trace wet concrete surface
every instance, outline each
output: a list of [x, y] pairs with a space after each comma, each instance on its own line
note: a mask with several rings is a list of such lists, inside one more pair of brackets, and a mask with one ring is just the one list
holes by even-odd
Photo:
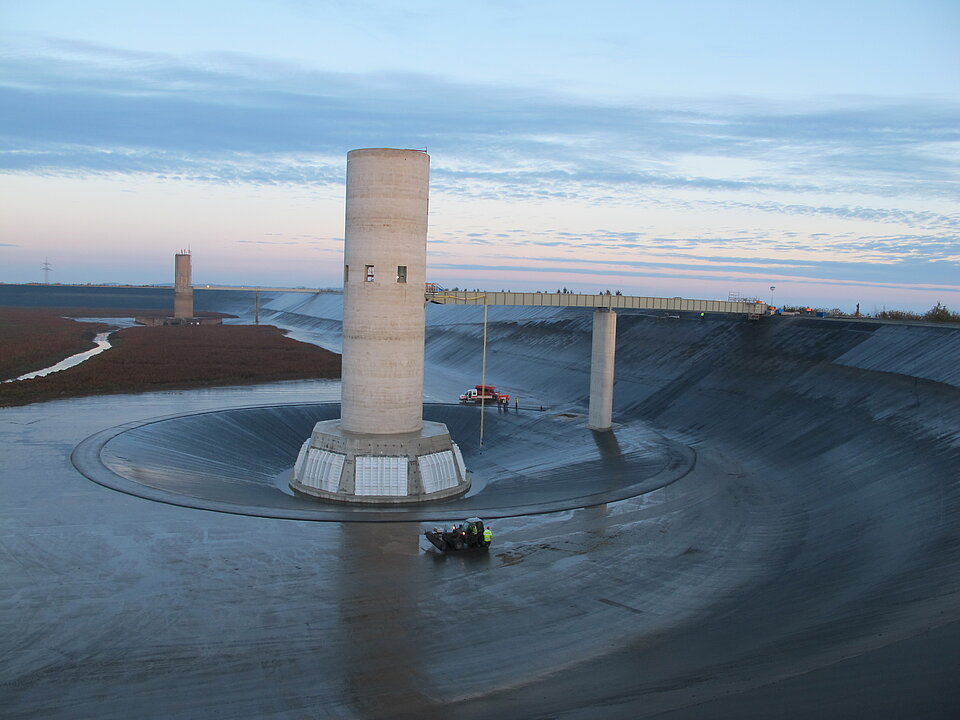
[[[591, 507], [494, 520], [494, 546], [487, 552], [439, 554], [420, 537], [424, 522], [309, 522], [204, 511], [145, 500], [93, 483], [71, 465], [70, 456], [86, 437], [121, 426], [146, 432], [145, 420], [336, 402], [338, 383], [284, 383], [261, 387], [78, 399], [1, 410], [0, 611], [0, 703], [10, 718], [419, 718], [448, 714], [460, 718], [953, 718], [960, 704], [960, 522], [960, 390], [951, 382], [949, 353], [910, 358], [913, 375], [905, 374], [902, 347], [945, 346], [922, 327], [908, 334], [857, 324], [775, 322], [764, 325], [621, 317], [615, 422], [696, 452], [691, 471], [647, 493]], [[582, 318], [504, 319], [492, 325], [488, 373], [528, 396], [582, 415], [588, 383], [589, 322]], [[435, 321], [428, 342], [428, 367], [445, 369], [426, 385], [432, 398], [472, 378], [476, 324]], [[494, 435], [483, 458], [514, 438]], [[254, 432], [249, 445], [270, 441]], [[167, 426], [182, 440], [184, 427]]]
[[365, 506], [324, 503], [295, 496], [286, 485], [303, 439], [308, 438], [316, 422], [340, 417], [339, 403], [297, 404], [242, 408], [182, 415], [109, 428], [82, 441], [71, 455], [74, 466], [92, 480], [110, 488], [158, 501], [204, 509], [277, 518], [326, 521], [378, 521], [456, 520], [479, 514], [487, 518], [560, 511], [621, 500], [667, 485], [689, 472], [697, 459], [694, 451], [638, 423], [603, 432], [588, 430], [584, 416], [489, 408], [483, 411], [487, 453], [483, 453], [479, 437], [481, 408], [456, 405], [426, 405], [424, 419], [444, 423], [458, 443], [472, 479], [472, 488], [463, 498], [414, 506]]

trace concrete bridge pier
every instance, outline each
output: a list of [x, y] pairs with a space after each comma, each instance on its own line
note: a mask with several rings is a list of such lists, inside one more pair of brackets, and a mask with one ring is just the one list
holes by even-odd
[[591, 360], [591, 374], [588, 427], [595, 430], [609, 430], [612, 426], [612, 412], [616, 338], [616, 313], [606, 308], [598, 308], [593, 315], [592, 353]]

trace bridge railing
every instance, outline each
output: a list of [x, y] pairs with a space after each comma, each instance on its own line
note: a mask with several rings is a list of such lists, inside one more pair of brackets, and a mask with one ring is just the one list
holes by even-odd
[[766, 314], [766, 306], [761, 302], [709, 300], [677, 297], [672, 298], [603, 294], [546, 293], [427, 290], [426, 299], [431, 302], [441, 304], [476, 305], [511, 305], [557, 307], [575, 307], [615, 309], [644, 309], [664, 311], [742, 314], [754, 316]]

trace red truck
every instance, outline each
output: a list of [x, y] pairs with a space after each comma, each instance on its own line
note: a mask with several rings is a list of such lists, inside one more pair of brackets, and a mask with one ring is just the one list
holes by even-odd
[[459, 399], [461, 404], [484, 404], [506, 406], [509, 404], [509, 395], [505, 393], [498, 393], [495, 386], [487, 385], [476, 385], [475, 387], [460, 395]]

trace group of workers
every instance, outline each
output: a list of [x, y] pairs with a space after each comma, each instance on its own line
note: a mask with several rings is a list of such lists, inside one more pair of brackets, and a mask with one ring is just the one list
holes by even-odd
[[492, 529], [485, 524], [483, 520], [477, 517], [469, 517], [464, 522], [445, 527], [440, 526], [424, 531], [424, 535], [429, 542], [440, 551], [454, 550], [458, 551], [468, 548], [486, 548], [490, 546], [493, 536]]
[[[476, 544], [477, 536], [479, 532], [476, 522], [468, 522], [467, 531], [471, 534], [473, 542], [469, 544]], [[488, 526], [484, 525], [484, 529], [482, 535], [484, 544], [487, 545], [491, 544], [493, 534], [491, 528]], [[463, 525], [459, 525], [456, 529], [463, 530]]]

